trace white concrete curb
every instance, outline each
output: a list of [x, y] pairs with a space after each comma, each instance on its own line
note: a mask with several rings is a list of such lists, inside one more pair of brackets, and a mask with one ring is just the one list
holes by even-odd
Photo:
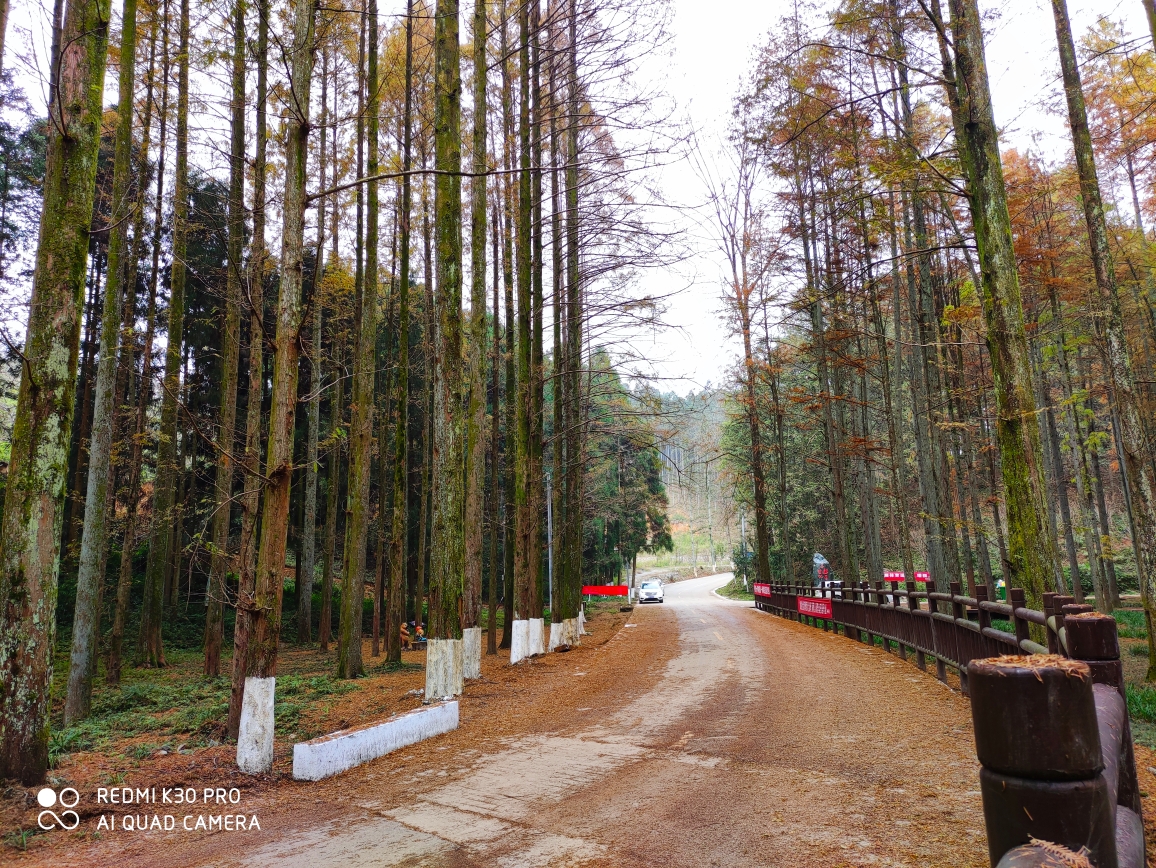
[[316, 781], [337, 774], [401, 748], [456, 729], [459, 723], [459, 710], [457, 700], [413, 710], [381, 723], [353, 730], [344, 730], [294, 745], [292, 775], [295, 780]]
[[272, 768], [274, 739], [274, 711], [275, 677], [246, 677], [237, 744], [236, 758], [239, 769], [246, 774], [260, 774], [269, 772]]

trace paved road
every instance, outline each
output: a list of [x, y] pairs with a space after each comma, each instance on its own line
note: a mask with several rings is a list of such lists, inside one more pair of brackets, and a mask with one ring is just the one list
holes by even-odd
[[593, 692], [589, 707], [559, 709], [557, 729], [507, 739], [500, 749], [484, 752], [413, 798], [358, 802], [358, 816], [331, 821], [247, 853], [240, 864], [297, 868], [393, 866], [662, 866], [984, 865], [986, 853], [967, 701], [893, 656], [761, 613], [711, 593], [730, 577], [717, 576], [668, 585], [666, 604], [637, 609], [632, 622], [604, 647], [602, 666], [644, 666], [658, 641], [678, 635], [651, 687], [624, 703], [596, 706], [603, 694]]

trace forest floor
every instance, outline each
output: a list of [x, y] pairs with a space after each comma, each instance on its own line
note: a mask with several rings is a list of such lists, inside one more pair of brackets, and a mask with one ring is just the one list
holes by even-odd
[[[283, 644], [279, 649], [273, 773], [256, 779], [239, 773], [235, 763], [236, 743], [224, 743], [230, 683], [227, 675], [207, 680], [202, 674], [202, 654], [179, 648], [169, 648], [164, 669], [125, 667], [120, 685], [112, 688], [99, 679], [94, 685], [93, 715], [77, 727], [53, 729], [48, 784], [58, 790], [71, 786], [86, 795], [102, 787], [236, 787], [246, 795], [269, 791], [290, 780], [293, 742], [383, 719], [422, 706], [425, 650], [403, 652], [401, 665], [384, 663], [384, 656], [371, 657], [371, 639], [363, 639], [364, 677], [349, 681], [336, 678], [336, 642], [327, 650]], [[61, 842], [38, 829], [35, 790], [0, 783], [0, 864], [17, 851], [55, 850]], [[613, 636], [630, 615], [620, 611], [618, 599], [596, 600], [587, 605], [587, 647], [597, 647]], [[504, 689], [515, 689], [532, 667], [509, 667], [507, 651], [483, 659], [487, 679], [492, 669]], [[79, 810], [84, 825], [101, 810], [88, 798]], [[56, 683], [67, 681], [67, 655], [58, 660]], [[63, 698], [54, 696], [54, 723], [63, 717]], [[231, 660], [226, 654], [221, 671], [229, 673]]]
[[[289, 780], [289, 739], [279, 739], [274, 774], [252, 780], [236, 773], [227, 746], [144, 758], [138, 767], [120, 760], [125, 786], [237, 786], [242, 792], [236, 811], [260, 817], [260, 832], [95, 832], [98, 810], [85, 782], [81, 829], [35, 836], [24, 851], [2, 850], [5, 864], [179, 868], [245, 866], [300, 868], [392, 866], [683, 866], [984, 866], [987, 860], [968, 701], [955, 689], [893, 656], [713, 595], [725, 576], [673, 584], [665, 604], [606, 611], [591, 620], [592, 635], [581, 647], [511, 668], [503, 657], [484, 657], [482, 679], [466, 685], [458, 731], [396, 752], [321, 783]], [[370, 677], [353, 692], [331, 696], [326, 727], [371, 701], [370, 679], [393, 678], [386, 693], [399, 709], [421, 673], [402, 672]], [[1156, 756], [1142, 746], [1136, 751], [1143, 789], [1156, 795]], [[73, 758], [55, 773], [72, 776], [79, 760]], [[314, 720], [308, 707], [298, 714], [298, 729]], [[118, 810], [118, 814], [152, 814], [151, 806]], [[22, 822], [36, 822], [29, 808]]]

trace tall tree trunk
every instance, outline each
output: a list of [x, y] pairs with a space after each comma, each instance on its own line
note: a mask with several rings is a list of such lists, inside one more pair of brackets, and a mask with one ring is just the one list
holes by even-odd
[[169, 307], [166, 357], [151, 534], [145, 579], [145, 597], [138, 644], [138, 657], [146, 666], [165, 666], [161, 635], [165, 574], [172, 558], [174, 505], [177, 476], [177, 429], [184, 319], [188, 222], [188, 174], [189, 32], [189, 0], [181, 0], [178, 30], [178, 94], [177, 98], [173, 220], [173, 253]]
[[[997, 412], [997, 435], [1008, 511], [1010, 586], [1023, 587], [1029, 607], [1041, 608], [1043, 592], [1053, 583], [1056, 546], [1045, 520], [1047, 491], [1032, 389], [1030, 365], [1009, 212], [986, 67], [982, 30], [976, 0], [950, 0], [954, 63], [944, 42], [944, 77], [955, 126], [957, 145], [965, 174], [982, 275], [982, 294], [989, 352], [992, 360]], [[933, 9], [938, 10], [938, 0], [933, 0]]]
[[[338, 675], [343, 678], [353, 678], [362, 674], [361, 635], [362, 607], [370, 501], [370, 481], [374, 407], [374, 367], [377, 326], [378, 253], [378, 185], [375, 179], [367, 182], [367, 209], [364, 274], [358, 308], [355, 312], [355, 346], [350, 425], [350, 470], [347, 500], [347, 544], [345, 552], [338, 643]], [[369, 0], [367, 9], [368, 41], [368, 65], [366, 114], [368, 139], [367, 174], [372, 179], [378, 171], [378, 16], [376, 0]]]
[[316, 5], [308, 0], [294, 0], [291, 9], [291, 38], [284, 50], [291, 90], [295, 98], [290, 107], [287, 123], [280, 282], [274, 349], [271, 405], [261, 523], [247, 670], [247, 674], [258, 677], [275, 676], [281, 617], [282, 592], [288, 524], [294, 420], [296, 407], [303, 265], [306, 166], [308, 153], [309, 97], [314, 60], [314, 33]]
[[232, 493], [235, 470], [234, 451], [239, 371], [242, 264], [244, 240], [245, 103], [245, 5], [241, 0], [235, 0], [233, 12], [233, 34], [230, 173], [228, 209], [226, 299], [222, 333], [221, 397], [216, 457], [216, 472], [209, 587], [206, 604], [204, 674], [209, 677], [219, 676], [228, 562], [228, 544], [232, 510]]
[[[320, 427], [322, 334], [322, 284], [324, 273], [324, 253], [327, 197], [321, 196], [317, 204], [317, 235], [311, 297], [312, 312], [309, 402], [307, 412], [307, 432], [303, 528], [298, 583], [297, 640], [301, 645], [311, 642], [312, 613], [312, 599], [316, 560], [318, 465], [318, 447]], [[318, 151], [319, 173], [319, 189], [325, 189], [327, 180], [328, 84], [328, 45], [322, 51], [320, 140]]]
[[542, 149], [542, 94], [540, 68], [540, 38], [541, 34], [540, 3], [530, 3], [531, 153], [531, 219], [529, 224], [531, 244], [531, 302], [532, 324], [530, 382], [530, 410], [528, 492], [530, 508], [529, 550], [531, 585], [531, 618], [543, 618], [545, 577], [543, 552], [544, 520], [546, 513], [543, 462], [544, 398], [543, 317], [544, 308], [543, 214]]
[[433, 451], [432, 479], [434, 488], [430, 568], [430, 638], [459, 639], [464, 551], [463, 516], [464, 451], [462, 394], [461, 235], [461, 91], [458, 0], [438, 0], [435, 27], [435, 87], [434, 110], [435, 157], [435, 222], [437, 278], [435, 300]]
[[507, 0], [500, 0], [500, 52], [502, 67], [502, 83], [501, 94], [504, 167], [507, 173], [504, 185], [503, 272], [505, 319], [505, 369], [504, 434], [502, 448], [504, 500], [503, 525], [504, 628], [500, 649], [511, 648], [517, 589], [522, 586], [516, 576], [521, 576], [523, 568], [516, 553], [520, 537], [519, 502], [517, 498], [517, 408], [521, 395], [518, 385], [517, 374], [520, 361], [515, 343], [515, 329], [521, 326], [515, 324], [513, 229], [515, 196], [513, 178], [514, 160], [514, 125], [511, 98], [513, 87], [507, 38], [508, 27]]
[[[115, 415], [114, 393], [120, 308], [129, 217], [136, 204], [129, 197], [131, 161], [136, 32], [136, 0], [124, 0], [120, 57], [118, 119], [115, 144], [108, 263], [89, 457], [89, 471], [78, 574], [65, 713], [66, 727], [88, 716], [91, 703], [92, 680], [96, 669], [96, 650], [100, 629], [101, 602], [108, 548], [107, 522], [110, 500], [110, 457]], [[7, 3], [0, 18], [0, 54], [2, 50], [2, 33]]]
[[0, 541], [0, 598], [3, 602], [0, 642], [0, 777], [18, 778], [28, 786], [42, 781], [47, 770], [51, 680], [52, 676], [60, 538], [76, 380], [81, 302], [95, 185], [110, 11], [106, 0], [69, 0], [63, 28], [66, 62], [61, 64], [59, 90], [51, 107], [57, 122], [49, 124], [40, 230], [15, 419]]
[[157, 190], [155, 199], [151, 239], [152, 259], [148, 287], [145, 334], [142, 346], [142, 373], [133, 392], [133, 354], [127, 345], [128, 335], [135, 326], [135, 302], [128, 304], [129, 300], [135, 298], [136, 262], [143, 247], [143, 204], [148, 177], [147, 160], [144, 160], [139, 195], [141, 199], [134, 228], [134, 251], [127, 282], [126, 311], [123, 317], [125, 337], [121, 355], [126, 403], [124, 410], [122, 450], [128, 455], [128, 478], [121, 495], [126, 511], [121, 540], [120, 562], [115, 606], [106, 662], [106, 682], [113, 686], [120, 681], [123, 640], [129, 606], [140, 496], [139, 483], [142, 466], [143, 439], [147, 407], [151, 396], [153, 339], [155, 331], [157, 289], [161, 230], [167, 120], [168, 20], [166, 3], [161, 9], [154, 9], [150, 29], [150, 58], [141, 151], [146, 156], [149, 152], [157, 35], [160, 18], [164, 18], [163, 70], [158, 157], [156, 163]]
[[492, 207], [492, 225], [493, 345], [491, 367], [491, 427], [489, 447], [490, 463], [490, 500], [488, 509], [490, 534], [490, 563], [487, 608], [487, 654], [496, 654], [498, 649], [496, 632], [498, 603], [499, 549], [501, 499], [500, 480], [500, 398], [499, 375], [501, 367], [501, 338], [499, 300], [499, 270], [501, 257], [499, 247], [499, 209], [496, 200]]
[[[1131, 359], [1123, 327], [1121, 306], [1079, 71], [1065, 0], [1052, 0], [1064, 84], [1086, 225], [1101, 311], [1094, 317], [1119, 416], [1121, 440], [1124, 448], [1122, 462], [1129, 484], [1143, 563], [1137, 563], [1143, 605], [1150, 618], [1156, 611], [1156, 491], [1146, 467], [1151, 459], [1151, 450], [1141, 416]], [[1148, 679], [1156, 677], [1156, 659], [1149, 659]]]
[[486, 335], [486, 289], [485, 284], [487, 228], [486, 131], [487, 116], [486, 35], [486, 0], [475, 0], [472, 36], [473, 44], [473, 168], [475, 175], [471, 183], [471, 295], [468, 339], [469, 375], [466, 433], [465, 552], [462, 628], [479, 626], [482, 580], [482, 550], [484, 527], [486, 381], [485, 377]]
[[409, 306], [412, 187], [411, 177], [413, 110], [413, 0], [407, 0], [406, 15], [405, 84], [404, 113], [402, 124], [402, 181], [401, 206], [399, 215], [400, 255], [398, 302], [398, 374], [396, 384], [397, 421], [394, 431], [393, 468], [393, 506], [389, 553], [391, 630], [386, 640], [386, 655], [389, 662], [401, 662], [400, 623], [404, 618], [404, 595], [408, 557], [409, 509], [409, 487], [407, 477], [409, 462], [409, 372], [410, 310]]
[[246, 416], [245, 467], [239, 559], [239, 580], [235, 611], [234, 648], [231, 666], [231, 689], [226, 735], [235, 739], [238, 734], [245, 679], [248, 672], [249, 639], [251, 634], [256, 577], [256, 544], [261, 476], [261, 438], [265, 375], [264, 349], [265, 333], [265, 268], [267, 257], [265, 233], [266, 222], [267, 138], [267, 94], [269, 8], [268, 0], [257, 0], [258, 28], [256, 49], [255, 150], [253, 177], [253, 230], [247, 282], [249, 325], [248, 391]]
[[567, 296], [566, 327], [567, 395], [566, 446], [567, 466], [566, 489], [566, 546], [568, 550], [565, 562], [568, 573], [565, 578], [567, 611], [565, 616], [577, 618], [580, 610], [580, 591], [583, 573], [583, 533], [584, 423], [586, 418], [580, 376], [582, 364], [583, 322], [583, 290], [580, 254], [579, 167], [580, 98], [579, 93], [577, 29], [578, 9], [577, 0], [570, 0], [568, 7], [568, 42], [566, 54], [567, 116], [565, 174], [566, 280]]
[[335, 350], [336, 359], [334, 367], [336, 383], [330, 411], [330, 453], [327, 463], [327, 485], [321, 604], [319, 620], [319, 649], [327, 652], [332, 635], [332, 602], [333, 574], [340, 503], [342, 457], [344, 438], [333, 438], [333, 433], [342, 427], [344, 411], [344, 378], [342, 374], [340, 356], [344, 350], [339, 345]]

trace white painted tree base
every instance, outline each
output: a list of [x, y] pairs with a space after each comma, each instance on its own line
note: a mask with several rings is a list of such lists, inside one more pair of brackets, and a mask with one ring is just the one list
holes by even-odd
[[517, 619], [512, 622], [510, 661], [511, 665], [519, 663], [529, 655], [528, 649], [529, 645], [529, 621], [522, 619]]
[[577, 620], [577, 635], [580, 636], [589, 635], [585, 630], [585, 620], [584, 611], [580, 608]]
[[577, 633], [577, 619], [570, 618], [558, 623], [551, 623], [550, 628], [549, 651], [553, 652], [559, 646], [573, 647], [579, 644], [579, 639]]
[[297, 780], [316, 781], [342, 772], [395, 750], [456, 729], [459, 722], [458, 701], [452, 701], [413, 710], [381, 723], [351, 730], [340, 731], [305, 742], [295, 744], [293, 754], [293, 778]]
[[274, 715], [275, 677], [246, 677], [245, 682], [236, 754], [238, 769], [247, 774], [262, 774], [271, 771], [273, 760], [274, 738]]
[[430, 702], [444, 698], [459, 695], [463, 692], [463, 663], [462, 640], [440, 639], [429, 639], [427, 643], [426, 658], [426, 676], [425, 699]]
[[463, 679], [476, 679], [481, 678], [482, 638], [482, 627], [471, 627], [463, 630], [462, 646], [463, 664]]
[[529, 619], [528, 656], [538, 656], [546, 653], [544, 625], [544, 619], [540, 618]]

